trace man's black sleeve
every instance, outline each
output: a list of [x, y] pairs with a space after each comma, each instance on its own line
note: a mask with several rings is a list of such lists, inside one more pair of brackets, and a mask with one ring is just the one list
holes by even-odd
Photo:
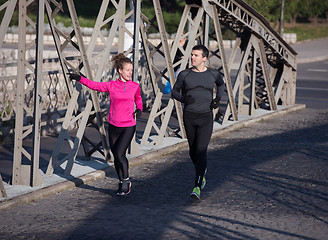
[[181, 102], [184, 102], [184, 97], [181, 92], [183, 89], [184, 80], [190, 71], [190, 69], [186, 69], [186, 70], [180, 72], [178, 75], [176, 83], [175, 83], [171, 92], [171, 96], [175, 99]]
[[216, 99], [217, 97], [218, 101], [220, 101], [224, 93], [225, 87], [225, 86], [221, 73], [219, 71], [215, 71], [214, 73], [215, 77], [216, 91]]

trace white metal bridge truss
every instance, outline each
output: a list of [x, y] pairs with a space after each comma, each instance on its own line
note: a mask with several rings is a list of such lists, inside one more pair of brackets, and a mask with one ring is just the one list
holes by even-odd
[[[50, 159], [46, 174], [53, 174], [59, 166], [65, 162], [64, 174], [70, 174], [81, 144], [88, 159], [96, 150], [103, 155], [105, 160], [110, 160], [110, 156], [104, 123], [106, 115], [104, 110], [108, 103], [107, 95], [91, 91], [77, 83], [71, 82], [67, 76], [68, 72], [80, 73], [95, 81], [107, 81], [115, 78], [116, 74], [110, 62], [111, 52], [122, 52], [126, 55], [132, 55], [134, 64], [133, 80], [139, 82], [143, 93], [144, 104], [151, 110], [140, 144], [133, 140], [129, 153], [137, 153], [140, 145], [160, 145], [165, 137], [174, 136], [185, 138], [182, 116], [182, 105], [173, 99], [163, 100], [163, 93], [158, 84], [164, 79], [169, 80], [172, 87], [176, 80], [174, 68], [179, 65], [181, 70], [188, 67], [191, 50], [195, 43], [200, 43], [208, 46], [210, 40], [216, 42], [216, 48], [210, 48], [209, 66], [218, 68], [223, 75], [226, 86], [227, 98], [218, 121], [224, 125], [228, 120], [237, 121], [239, 115], [254, 115], [257, 108], [276, 110], [278, 105], [289, 105], [295, 103], [296, 80], [296, 53], [270, 26], [266, 19], [241, 0], [214, 0], [188, 1], [185, 7], [173, 42], [169, 44], [159, 0], [153, 0], [155, 15], [151, 20], [142, 11], [142, 1], [134, 1], [134, 9], [127, 12], [128, 0], [103, 0], [96, 21], [89, 44], [84, 42], [73, 0], [9, 0], [0, 6], [0, 11], [4, 13], [0, 28], [0, 47], [1, 49], [14, 10], [19, 12], [19, 26], [17, 76], [0, 77], [0, 85], [2, 92], [0, 96], [1, 117], [3, 121], [15, 118], [14, 139], [14, 151], [12, 184], [38, 186], [43, 183], [39, 162], [41, 131], [44, 126], [60, 124], [59, 136]], [[44, 58], [44, 16], [47, 16], [57, 54], [56, 60], [62, 70], [43, 72], [43, 66], [48, 60]], [[71, 18], [73, 26], [71, 33], [61, 31], [54, 17], [60, 12], [64, 12], [63, 3], [68, 6], [67, 16]], [[223, 46], [222, 25], [235, 32], [237, 37], [229, 58]], [[99, 134], [99, 142], [94, 142], [85, 135], [88, 126], [93, 126]], [[149, 37], [149, 28], [156, 29], [161, 39], [158, 44], [154, 44]], [[27, 149], [22, 145], [25, 138], [33, 138], [33, 149]], [[131, 48], [124, 49], [125, 34], [134, 39]], [[35, 29], [35, 40], [27, 40], [27, 27]], [[30, 9], [37, 10], [38, 19], [35, 23], [27, 14]], [[133, 32], [126, 27], [125, 22], [134, 15], [134, 27]], [[178, 126], [176, 130], [169, 127], [169, 121], [173, 116], [177, 119]], [[27, 51], [35, 51], [34, 61], [27, 60]], [[70, 151], [62, 155], [62, 147], [67, 141]], [[173, 62], [179, 49], [183, 56], [178, 62]], [[112, 16], [106, 16], [107, 8], [116, 9]], [[183, 47], [178, 43], [183, 39], [188, 39], [187, 44]], [[214, 34], [209, 33], [209, 24], [214, 27]], [[104, 35], [103, 26], [109, 26], [109, 31]], [[158, 66], [158, 60], [154, 61], [154, 56], [159, 57], [162, 66]], [[11, 97], [11, 91], [15, 91], [15, 97]], [[232, 71], [236, 72], [232, 80]], [[113, 42], [118, 37], [117, 43]]]

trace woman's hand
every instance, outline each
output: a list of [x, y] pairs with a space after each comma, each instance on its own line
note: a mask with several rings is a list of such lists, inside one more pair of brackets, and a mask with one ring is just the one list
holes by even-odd
[[142, 114], [142, 111], [140, 109], [136, 109], [134, 113], [135, 113], [136, 117], [136, 118], [140, 118]]
[[73, 79], [77, 81], [80, 81], [81, 80], [81, 76], [77, 74], [73, 73], [68, 73], [70, 80], [74, 80]]

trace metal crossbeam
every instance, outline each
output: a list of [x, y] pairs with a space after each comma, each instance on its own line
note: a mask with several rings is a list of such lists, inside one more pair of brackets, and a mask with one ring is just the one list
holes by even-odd
[[219, 13], [219, 17], [222, 24], [233, 30], [238, 33], [240, 33], [247, 30], [258, 36], [259, 38], [263, 39], [264, 43], [268, 48], [266, 53], [269, 54], [272, 61], [280, 60], [284, 62], [295, 70], [297, 65], [296, 60], [296, 53], [280, 36], [270, 25], [266, 19], [247, 4], [241, 0], [209, 0], [208, 3], [216, 5]]
[[[168, 105], [161, 109], [162, 102], [161, 104], [162, 95], [163, 95], [160, 91], [156, 96], [153, 107], [150, 113], [149, 118], [146, 125], [143, 136], [141, 140], [141, 145], [159, 145], [163, 142], [164, 135], [167, 129], [168, 122], [172, 112], [173, 106], [174, 104], [172, 99], [170, 99]], [[156, 118], [160, 117], [163, 113], [164, 117], [160, 127], [157, 126], [156, 121], [155, 123]], [[153, 128], [155, 130], [157, 134], [156, 139], [151, 139], [150, 137], [150, 133]], [[160, 108], [160, 112], [156, 110]]]

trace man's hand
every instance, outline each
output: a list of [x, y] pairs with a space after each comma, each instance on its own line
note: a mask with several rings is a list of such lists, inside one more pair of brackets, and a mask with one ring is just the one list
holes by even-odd
[[220, 101], [218, 98], [214, 98], [216, 99], [213, 99], [210, 105], [211, 110], [214, 109], [218, 108], [219, 107]]
[[73, 79], [77, 81], [80, 81], [81, 80], [81, 76], [77, 74], [73, 73], [68, 73], [70, 80], [74, 80]]
[[135, 112], [136, 118], [140, 118], [142, 114], [142, 111], [140, 109], [136, 109]]
[[184, 97], [183, 102], [184, 103], [188, 105], [194, 103], [195, 101], [195, 99], [190, 95], [188, 95]]

